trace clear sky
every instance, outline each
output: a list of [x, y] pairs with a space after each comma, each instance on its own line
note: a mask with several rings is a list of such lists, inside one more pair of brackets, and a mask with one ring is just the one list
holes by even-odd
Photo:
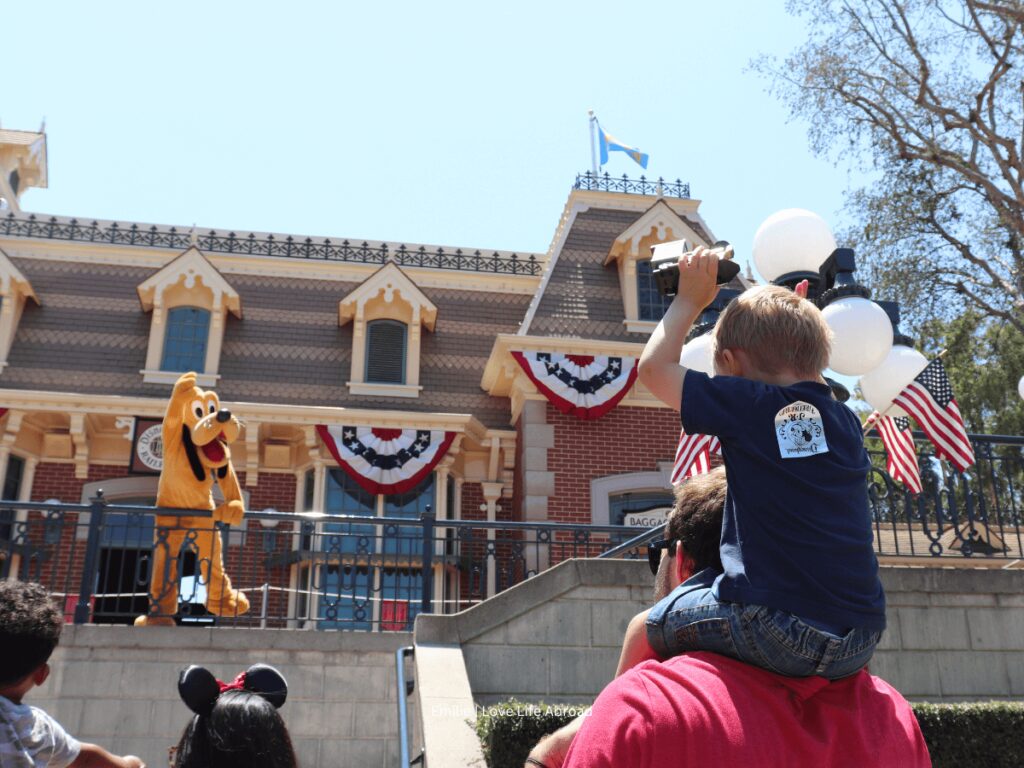
[[[733, 241], [739, 260], [747, 260], [756, 226], [769, 214], [784, 207], [809, 207], [837, 226], [847, 172], [809, 154], [805, 124], [787, 122], [786, 110], [747, 65], [760, 52], [783, 56], [803, 40], [803, 22], [784, 13], [784, 0], [735, 0], [614, 3], [568, 0], [495, 4], [476, 2], [301, 2], [62, 3], [37, 0], [3, 8], [5, 74], [0, 92], [0, 120], [5, 128], [34, 129], [47, 118], [50, 189], [26, 192], [22, 208], [50, 214], [212, 228], [535, 252], [546, 252], [576, 173], [589, 169], [588, 108], [618, 138], [651, 154], [647, 176], [688, 181], [715, 236]], [[606, 171], [636, 176], [644, 172], [622, 153], [613, 153]]]

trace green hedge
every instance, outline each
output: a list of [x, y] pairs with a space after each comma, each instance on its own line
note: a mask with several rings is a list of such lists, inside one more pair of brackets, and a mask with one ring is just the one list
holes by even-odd
[[[991, 702], [987, 703], [948, 704], [915, 703], [911, 704], [931, 753], [934, 768], [1021, 768], [1024, 764], [1024, 703]], [[481, 739], [488, 766], [492, 768], [521, 768], [532, 746], [544, 735], [557, 729], [571, 720], [584, 709], [579, 706], [528, 704], [512, 700], [482, 709], [476, 723], [476, 730]]]

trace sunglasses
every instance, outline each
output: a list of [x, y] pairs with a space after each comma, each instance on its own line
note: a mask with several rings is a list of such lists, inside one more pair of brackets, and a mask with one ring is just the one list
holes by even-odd
[[671, 549], [679, 539], [662, 539], [649, 543], [647, 552], [648, 556], [648, 563], [652, 574], [657, 575], [661, 560], [661, 550], [668, 550], [671, 554]]

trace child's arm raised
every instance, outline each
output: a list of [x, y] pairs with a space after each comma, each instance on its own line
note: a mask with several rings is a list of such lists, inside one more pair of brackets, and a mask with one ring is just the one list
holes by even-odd
[[690, 328], [701, 312], [714, 298], [717, 292], [717, 277], [718, 257], [700, 246], [692, 252], [679, 258], [679, 284], [675, 298], [645, 346], [638, 365], [638, 378], [659, 400], [676, 410], [680, 410], [683, 382], [686, 369], [679, 365], [680, 352]]
[[121, 757], [112, 754], [98, 745], [83, 742], [78, 758], [70, 764], [69, 768], [145, 768], [145, 764], [138, 757], [130, 756]]

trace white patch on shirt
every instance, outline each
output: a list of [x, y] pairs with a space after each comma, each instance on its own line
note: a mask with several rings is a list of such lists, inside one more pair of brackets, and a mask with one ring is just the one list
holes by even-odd
[[823, 421], [818, 409], [810, 404], [800, 400], [783, 407], [775, 416], [775, 429], [782, 459], [797, 458], [822, 454], [829, 451], [824, 432]]

